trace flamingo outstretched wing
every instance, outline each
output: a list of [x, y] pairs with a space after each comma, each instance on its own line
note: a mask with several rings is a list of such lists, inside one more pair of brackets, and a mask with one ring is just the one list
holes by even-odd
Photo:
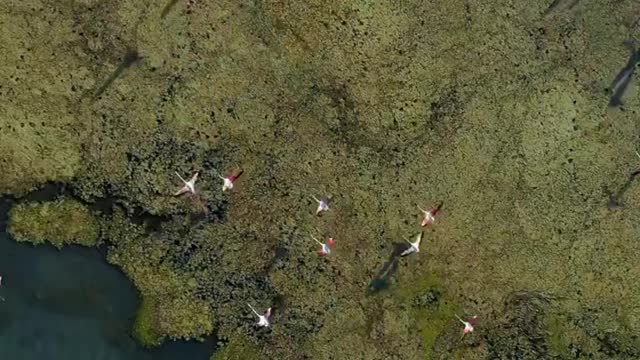
[[257, 313], [257, 312], [253, 307], [253, 306], [247, 303], [247, 304], [255, 315], [259, 317], [261, 315]]
[[419, 246], [423, 237], [424, 232], [420, 232], [417, 236], [414, 244], [412, 245], [416, 246]]
[[318, 240], [318, 239], [311, 235], [310, 237], [317, 243], [322, 246], [324, 244]]
[[182, 178], [180, 174], [176, 171], [175, 173], [180, 179], [183, 183], [184, 183], [188, 182], [183, 178]]
[[174, 196], [178, 196], [185, 193], [190, 191], [189, 187], [185, 185], [179, 190], [175, 193], [174, 192]]
[[410, 247], [403, 251], [400, 255], [401, 256], [406, 256], [410, 254], [415, 252], [416, 250], [413, 246], [412, 244]]

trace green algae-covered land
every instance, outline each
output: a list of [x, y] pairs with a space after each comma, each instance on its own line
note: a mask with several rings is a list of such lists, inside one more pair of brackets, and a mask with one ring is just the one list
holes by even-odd
[[[621, 107], [607, 108], [613, 80], [629, 59], [629, 40], [640, 40], [640, 3], [632, 0], [516, 0], [296, 1], [224, 0], [4, 0], [0, 6], [0, 191], [19, 200], [12, 210], [9, 229], [16, 240], [63, 244], [106, 245], [108, 260], [125, 272], [143, 297], [132, 332], [140, 342], [152, 347], [170, 339], [203, 339], [214, 334], [221, 341], [211, 359], [640, 359], [640, 264], [640, 185], [633, 181], [640, 164], [639, 100], [633, 81]], [[397, 249], [421, 231], [419, 207], [434, 206], [443, 201], [443, 214], [425, 231], [419, 254], [396, 258]], [[64, 197], [49, 201], [28, 201], [28, 194], [48, 184], [65, 186]], [[172, 196], [182, 185], [175, 172], [186, 178], [198, 170], [197, 196]], [[259, 329], [247, 303], [260, 310], [273, 307], [272, 327]], [[319, 257], [310, 235], [337, 240], [330, 256]], [[233, 190], [223, 193], [218, 173], [226, 174], [244, 169]], [[331, 210], [316, 217], [313, 196], [332, 195]], [[460, 317], [479, 316], [476, 330], [463, 337]]]

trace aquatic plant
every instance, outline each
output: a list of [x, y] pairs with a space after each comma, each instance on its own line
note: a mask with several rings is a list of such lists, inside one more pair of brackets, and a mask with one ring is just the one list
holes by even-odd
[[211, 333], [213, 329], [213, 313], [208, 301], [204, 301], [197, 296], [197, 283], [189, 278], [189, 274], [176, 267], [168, 256], [172, 249], [160, 238], [147, 235], [138, 225], [124, 223], [126, 219], [122, 211], [117, 211], [111, 216], [112, 220], [105, 222], [105, 235], [114, 242], [109, 252], [109, 261], [121, 267], [132, 280], [142, 295], [142, 305], [138, 312], [134, 334], [144, 345], [156, 345], [166, 337], [172, 338], [199, 339]]
[[231, 338], [226, 340], [224, 346], [218, 351], [212, 355], [211, 360], [243, 360], [260, 359], [261, 355], [259, 348], [249, 342], [241, 334], [237, 334]]
[[159, 332], [160, 327], [157, 323], [157, 313], [156, 311], [157, 305], [154, 300], [148, 297], [144, 297], [138, 310], [133, 330], [133, 334], [140, 343], [146, 346], [155, 346], [161, 344], [164, 335]]
[[30, 203], [21, 203], [16, 205], [11, 209], [9, 231], [16, 241], [30, 242], [36, 244], [48, 242], [61, 249], [66, 244], [76, 244], [86, 246], [95, 246], [99, 238], [99, 223], [86, 206], [77, 201], [68, 199], [54, 201]]

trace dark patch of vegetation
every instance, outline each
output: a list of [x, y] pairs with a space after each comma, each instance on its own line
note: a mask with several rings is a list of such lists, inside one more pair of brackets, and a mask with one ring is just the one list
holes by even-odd
[[423, 294], [417, 295], [414, 301], [415, 306], [422, 307], [426, 307], [431, 306], [437, 303], [442, 297], [442, 293], [440, 289], [435, 288], [431, 288], [426, 290]]
[[442, 91], [438, 100], [431, 103], [430, 106], [431, 113], [426, 123], [427, 127], [431, 130], [441, 129], [443, 128], [448, 130], [445, 131], [452, 131], [461, 126], [457, 123], [462, 115], [464, 110], [464, 104], [461, 103], [458, 92], [454, 89], [447, 89], [446, 91]]
[[550, 359], [544, 324], [545, 309], [553, 299], [546, 294], [530, 292], [518, 292], [510, 295], [505, 302], [505, 312], [504, 316], [497, 325], [487, 336], [488, 351], [491, 359]]

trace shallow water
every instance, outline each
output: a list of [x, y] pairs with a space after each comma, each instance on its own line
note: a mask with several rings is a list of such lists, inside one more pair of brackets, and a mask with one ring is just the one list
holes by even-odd
[[179, 359], [202, 360], [209, 359], [214, 347], [213, 343], [183, 342], [171, 342], [157, 348], [149, 350], [142, 347], [130, 336], [136, 309], [139, 303], [138, 295], [130, 282], [118, 269], [108, 264], [98, 249], [69, 246], [60, 251], [51, 246], [34, 246], [15, 242], [3, 231], [0, 235], [0, 274], [3, 278], [0, 295], [0, 359], [25, 360], [33, 359], [66, 360], [83, 359], [101, 360], [113, 359], [160, 360]]

